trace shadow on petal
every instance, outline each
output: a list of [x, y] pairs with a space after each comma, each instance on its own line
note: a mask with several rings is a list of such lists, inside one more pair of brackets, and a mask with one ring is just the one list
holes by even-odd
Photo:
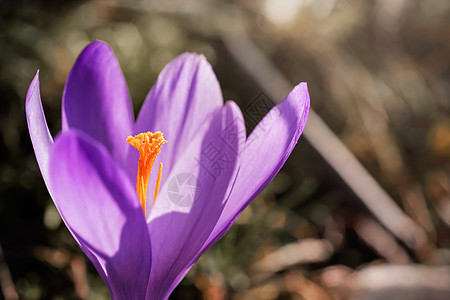
[[125, 173], [111, 157], [105, 148], [100, 144], [81, 132], [72, 130], [61, 134], [56, 138], [50, 163], [50, 178], [53, 189], [53, 200], [64, 222], [82, 249], [92, 262], [106, 283], [114, 299], [143, 299], [151, 266], [151, 251], [150, 242], [144, 216], [135, 192]]
[[310, 103], [309, 95], [306, 83], [301, 83], [295, 87], [287, 97], [280, 103], [271, 109], [267, 115], [260, 122], [247, 139], [241, 155], [242, 159], [237, 178], [222, 214], [213, 231], [196, 258], [194, 258], [193, 263], [198, 259], [198, 257], [218, 241], [229, 229], [236, 219], [255, 197], [263, 190], [279, 171], [286, 161], [300, 137], [303, 131], [307, 121], [309, 113]]
[[[219, 114], [213, 115], [211, 120], [203, 125], [198, 136], [178, 159], [151, 212], [149, 223], [150, 237], [152, 244], [152, 258], [153, 262], [147, 295], [151, 299], [165, 299], [191, 268], [200, 250], [210, 235], [221, 215], [226, 203], [227, 198], [231, 191], [231, 186], [235, 179], [238, 171], [240, 147], [245, 140], [245, 129], [239, 108], [233, 103], [229, 101]], [[233, 140], [227, 139], [226, 136], [234, 136]]]
[[[136, 248], [133, 233], [135, 226], [129, 217], [121, 230], [120, 237], [120, 243], [118, 249], [112, 256], [108, 255], [92, 245], [81, 237], [75, 230], [70, 230], [72, 234], [78, 236], [78, 242], [82, 250], [91, 261], [107, 286], [109, 292], [112, 299], [121, 300], [137, 299], [135, 300], [145, 299], [145, 297], [151, 266], [151, 247], [149, 247], [147, 255], [136, 255], [135, 251], [130, 251], [130, 247]], [[138, 209], [137, 213], [142, 214], [142, 210]]]

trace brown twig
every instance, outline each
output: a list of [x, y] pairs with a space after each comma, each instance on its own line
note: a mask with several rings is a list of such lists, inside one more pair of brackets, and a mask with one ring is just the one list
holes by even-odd
[[73, 255], [70, 261], [71, 276], [74, 284], [75, 291], [79, 299], [87, 299], [89, 292], [89, 287], [86, 270], [86, 265], [82, 257], [78, 255]]
[[376, 250], [378, 254], [384, 258], [388, 262], [394, 264], [408, 264], [411, 262], [409, 257], [405, 250], [402, 248], [389, 232], [388, 233], [385, 229], [372, 219], [367, 217], [359, 216], [354, 222], [353, 228], [361, 239], [374, 249]]
[[14, 285], [10, 271], [5, 258], [4, 255], [1, 245], [0, 246], [0, 284], [2, 291], [5, 300], [15, 300], [19, 299], [19, 297]]
[[[412, 249], [417, 250], [425, 245], [427, 238], [425, 232], [397, 206], [395, 202], [369, 173], [319, 116], [311, 109], [307, 125], [304, 131], [304, 136], [316, 150], [344, 181], [385, 227]], [[252, 76], [255, 80], [269, 95], [273, 99], [280, 101], [291, 91], [292, 85], [252, 42], [244, 32], [236, 32], [224, 31], [222, 35], [223, 41], [232, 55], [244, 70]]]
[[274, 251], [252, 265], [250, 269], [253, 273], [258, 275], [258, 280], [264, 279], [277, 272], [298, 264], [305, 263], [312, 263], [324, 261], [330, 257], [334, 250], [332, 245], [328, 240], [314, 239], [302, 239], [300, 241], [283, 246]]
[[353, 273], [351, 283], [354, 298], [375, 299], [449, 299], [450, 295], [450, 269], [447, 267], [430, 267], [419, 265], [398, 266], [386, 265], [379, 265], [375, 266], [370, 266], [359, 271]]

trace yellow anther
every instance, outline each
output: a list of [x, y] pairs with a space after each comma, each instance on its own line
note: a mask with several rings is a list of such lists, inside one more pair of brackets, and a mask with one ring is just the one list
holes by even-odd
[[[145, 216], [146, 213], [146, 204], [148, 187], [150, 174], [155, 160], [160, 151], [162, 144], [166, 143], [161, 132], [147, 132], [145, 133], [141, 133], [135, 136], [129, 136], [126, 140], [129, 144], [137, 149], [140, 155], [138, 163], [137, 181], [136, 190]], [[154, 204], [159, 191], [162, 169], [162, 163], [160, 163], [153, 202]]]

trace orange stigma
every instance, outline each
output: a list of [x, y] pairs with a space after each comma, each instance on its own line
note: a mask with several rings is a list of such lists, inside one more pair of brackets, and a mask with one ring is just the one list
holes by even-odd
[[[129, 136], [126, 140], [129, 144], [137, 149], [140, 155], [138, 163], [137, 181], [136, 188], [145, 217], [146, 211], [146, 204], [149, 181], [150, 174], [155, 160], [160, 151], [160, 147], [167, 142], [163, 137], [162, 133], [158, 131], [154, 133], [151, 132], [141, 133], [135, 136]], [[162, 163], [160, 163], [153, 201], [154, 204], [159, 191], [162, 168]]]

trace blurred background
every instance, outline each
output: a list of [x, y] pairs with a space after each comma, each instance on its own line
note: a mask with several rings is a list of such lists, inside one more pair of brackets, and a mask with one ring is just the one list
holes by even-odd
[[262, 92], [275, 103], [287, 95], [286, 88], [303, 81], [308, 82], [312, 106], [316, 113], [283, 169], [243, 213], [225, 237], [202, 257], [172, 295], [174, 299], [450, 299], [450, 2], [446, 0], [310, 0], [146, 1], [142, 0], [68, 1], [45, 0], [27, 1], [0, 0], [0, 278], [2, 299], [109, 299], [106, 287], [62, 223], [43, 182], [31, 145], [25, 118], [24, 105], [28, 85], [39, 68], [42, 101], [52, 135], [60, 130], [61, 95], [68, 73], [80, 51], [91, 41], [98, 39], [110, 44], [117, 56], [125, 76], [136, 113], [165, 64], [183, 51], [203, 53], [213, 67], [221, 84], [225, 100], [234, 99], [243, 110]]

